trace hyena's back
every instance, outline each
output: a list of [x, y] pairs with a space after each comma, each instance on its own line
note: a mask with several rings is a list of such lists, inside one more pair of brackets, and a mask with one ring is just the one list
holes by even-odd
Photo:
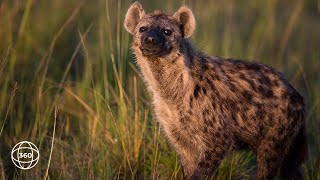
[[[251, 146], [256, 147], [263, 136], [269, 131], [274, 131], [278, 130], [286, 134], [285, 130], [291, 131], [295, 128], [300, 128], [302, 123], [304, 123], [304, 104], [303, 99], [299, 94], [287, 81], [280, 73], [268, 66], [260, 64], [237, 60], [226, 60], [207, 57], [194, 63], [191, 69], [191, 73], [195, 81], [193, 97], [199, 100], [200, 110], [203, 102], [211, 101], [211, 106], [213, 114], [220, 114], [224, 117], [221, 121], [229, 122], [225, 125], [231, 127], [232, 131], [237, 137], [246, 142]], [[206, 112], [207, 104], [201, 112]], [[213, 117], [213, 121], [218, 120]], [[205, 116], [201, 119], [207, 119]]]

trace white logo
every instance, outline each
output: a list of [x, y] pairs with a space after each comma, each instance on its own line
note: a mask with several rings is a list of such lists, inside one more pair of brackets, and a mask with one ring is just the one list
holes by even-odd
[[11, 154], [11, 158], [16, 167], [25, 170], [33, 168], [38, 162], [40, 155], [38, 148], [32, 143], [28, 141], [24, 141], [17, 143], [13, 148]]

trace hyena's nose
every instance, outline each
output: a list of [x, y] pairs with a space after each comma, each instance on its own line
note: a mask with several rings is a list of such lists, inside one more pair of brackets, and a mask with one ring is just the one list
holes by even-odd
[[145, 44], [156, 45], [159, 43], [159, 39], [156, 34], [149, 34], [151, 35], [147, 35], [144, 39]]

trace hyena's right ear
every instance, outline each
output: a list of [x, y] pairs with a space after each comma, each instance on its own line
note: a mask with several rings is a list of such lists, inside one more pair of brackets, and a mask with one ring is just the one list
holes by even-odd
[[134, 2], [128, 10], [125, 17], [124, 25], [126, 29], [129, 33], [133, 34], [136, 27], [140, 20], [145, 14], [145, 12], [142, 7], [140, 3], [136, 1], [137, 2]]

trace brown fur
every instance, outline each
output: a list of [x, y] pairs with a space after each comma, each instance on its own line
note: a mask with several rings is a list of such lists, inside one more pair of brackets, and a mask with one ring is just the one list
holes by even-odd
[[[303, 161], [307, 151], [305, 132], [305, 109], [303, 99], [281, 74], [270, 67], [257, 63], [213, 57], [208, 56], [192, 47], [191, 43], [186, 38], [192, 35], [195, 28], [194, 16], [189, 8], [182, 6], [173, 16], [157, 11], [146, 15], [140, 3], [135, 2], [129, 9], [126, 15], [125, 24], [126, 29], [134, 35], [132, 47], [149, 91], [152, 95], [155, 115], [164, 131], [180, 158], [184, 173], [186, 178], [196, 178], [204, 179], [212, 175], [219, 164], [229, 151], [236, 149], [249, 149], [257, 153], [258, 173], [258, 179], [274, 179], [278, 169], [281, 169], [281, 176], [285, 178], [302, 178], [298, 171], [300, 165]], [[150, 33], [159, 39], [159, 43], [151, 46], [146, 45], [146, 38]], [[164, 35], [165, 30], [170, 30], [172, 34]]]

